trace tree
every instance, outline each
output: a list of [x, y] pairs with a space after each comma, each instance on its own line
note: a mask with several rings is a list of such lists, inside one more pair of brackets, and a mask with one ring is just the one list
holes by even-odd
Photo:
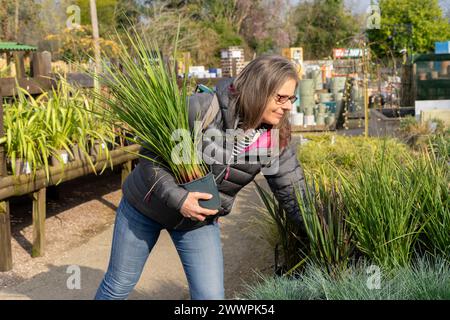
[[311, 1], [305, 1], [298, 4], [294, 11], [293, 18], [298, 31], [298, 35], [294, 45], [304, 47], [304, 55], [306, 59], [319, 59], [329, 57], [335, 47], [345, 39], [349, 38], [356, 34], [359, 30], [359, 24], [356, 18], [345, 10], [344, 4], [344, 0], [315, 0]]
[[[94, 41], [92, 35], [92, 26], [81, 26], [75, 29], [64, 29], [61, 33], [47, 35], [45, 40], [56, 41], [60, 44], [54, 51], [56, 59], [60, 59], [67, 62], [88, 62], [90, 58], [95, 57], [94, 46]], [[117, 43], [111, 40], [99, 38], [99, 42], [101, 50], [111, 57], [117, 57], [119, 51], [119, 47]]]
[[4, 41], [15, 41], [33, 44], [37, 43], [36, 36], [38, 31], [35, 27], [35, 22], [38, 21], [38, 14], [40, 5], [36, 1], [30, 0], [0, 0], [0, 39]]
[[252, 1], [248, 0], [232, 0], [228, 1], [218, 0], [173, 0], [169, 1], [153, 1], [150, 12], [146, 21], [145, 32], [149, 38], [157, 40], [162, 45], [164, 53], [170, 53], [175, 38], [176, 30], [175, 26], [180, 18], [181, 26], [178, 49], [181, 51], [190, 51], [193, 59], [196, 63], [210, 65], [217, 65], [220, 60], [220, 49], [230, 46], [239, 45], [243, 45], [245, 42], [239, 31], [245, 18], [249, 12]]
[[39, 18], [36, 22], [35, 28], [39, 30], [41, 35], [45, 35], [43, 39], [39, 39], [39, 48], [42, 50], [46, 50], [52, 52], [52, 53], [58, 51], [60, 43], [56, 41], [48, 41], [45, 37], [48, 35], [54, 35], [63, 33], [65, 28], [67, 27], [66, 24], [69, 17], [67, 13], [67, 8], [73, 4], [74, 0], [61, 0], [57, 1], [51, 0], [41, 0], [41, 9], [39, 14]]
[[369, 40], [375, 44], [371, 47], [379, 57], [386, 56], [389, 49], [393, 51], [396, 55], [400, 55], [400, 52], [403, 48], [410, 49], [415, 53], [425, 53], [433, 50], [435, 41], [442, 41], [450, 39], [450, 24], [448, 20], [444, 18], [442, 10], [439, 4], [438, 0], [380, 0], [379, 4], [381, 11], [381, 26], [380, 30], [368, 30]]
[[[114, 34], [117, 29], [120, 33], [124, 28], [129, 29], [130, 25], [134, 25], [139, 23], [141, 17], [146, 15], [146, 10], [153, 4], [158, 1], [138, 0], [102, 0], [97, 2], [97, 7], [100, 35], [103, 36]], [[89, 0], [76, 0], [77, 5], [79, 5], [81, 10], [81, 24], [87, 25], [91, 23], [89, 14], [90, 10], [89, 4]]]
[[[97, 10], [99, 22], [100, 34], [103, 35], [106, 33], [110, 33], [116, 26], [116, 9], [118, 5], [119, 0], [103, 0], [97, 2]], [[81, 16], [81, 25], [91, 25], [90, 10], [90, 0], [77, 0], [76, 3], [80, 8]]]
[[280, 49], [284, 47], [289, 47], [296, 39], [297, 34], [295, 26], [293, 25], [289, 15], [291, 6], [290, 1], [282, 0], [273, 0], [271, 1], [255, 1], [252, 6], [250, 12], [245, 19], [242, 28], [241, 33], [251, 49], [257, 53], [280, 53]]

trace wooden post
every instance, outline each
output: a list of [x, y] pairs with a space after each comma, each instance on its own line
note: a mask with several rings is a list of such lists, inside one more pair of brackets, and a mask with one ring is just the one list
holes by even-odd
[[25, 74], [24, 57], [24, 53], [22, 52], [16, 52], [12, 55], [14, 55], [16, 68], [16, 78], [19, 79], [25, 78]]
[[32, 253], [32, 257], [39, 257], [44, 255], [45, 249], [45, 230], [46, 208], [46, 188], [43, 188], [33, 193], [32, 197], [33, 197], [32, 217], [33, 221], [33, 238]]
[[[97, 74], [101, 73], [101, 58], [100, 54], [99, 33], [98, 22], [96, 5], [96, 1], [94, 0], [90, 0], [90, 13], [92, 25], [93, 35], [94, 46], [95, 64], [95, 73]], [[95, 90], [99, 90], [99, 85], [98, 80], [96, 77], [94, 80], [94, 84]]]
[[51, 72], [51, 53], [47, 51], [42, 51], [44, 52], [33, 52], [32, 57], [32, 76], [36, 78], [41, 76], [44, 77], [49, 77]]
[[232, 77], [236, 77], [237, 75], [237, 60], [236, 58], [232, 58]]
[[131, 173], [132, 169], [132, 160], [131, 160], [122, 164], [121, 179], [121, 184], [122, 186], [124, 182], [128, 175]]
[[[11, 238], [10, 216], [9, 209], [9, 201], [0, 201], [0, 272], [7, 271], [12, 269], [12, 261]], [[6, 168], [6, 164], [5, 149], [2, 143], [0, 146], [0, 178], [7, 174]], [[2, 107], [3, 97], [0, 91], [0, 137], [4, 137], [3, 118], [3, 105]]]
[[366, 42], [364, 42], [363, 52], [362, 55], [363, 55], [362, 62], [363, 79], [364, 101], [364, 118], [365, 116], [364, 123], [365, 123], [364, 128], [364, 135], [367, 139], [368, 138], [369, 134], [369, 120], [368, 99], [368, 86], [369, 78], [368, 80], [369, 64], [370, 58], [366, 52]]
[[411, 87], [411, 91], [412, 99], [411, 97], [412, 106], [415, 106], [415, 102], [417, 98], [417, 66], [414, 62], [413, 64], [412, 69], [411, 81], [412, 81]]
[[0, 204], [0, 272], [8, 271], [12, 269], [12, 260], [11, 239], [10, 219], [9, 210], [9, 201], [1, 201]]
[[19, 5], [19, 0], [16, 0], [15, 3], [15, 13], [14, 30], [14, 37], [16, 42], [20, 41], [19, 40], [18, 33], [19, 35], [19, 17], [20, 17], [19, 13], [19, 9], [20, 3]]

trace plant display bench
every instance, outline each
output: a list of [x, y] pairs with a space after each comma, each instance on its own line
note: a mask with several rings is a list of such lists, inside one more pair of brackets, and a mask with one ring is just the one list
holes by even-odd
[[396, 136], [400, 128], [400, 123], [401, 119], [407, 116], [414, 116], [414, 107], [403, 107], [401, 108], [376, 110], [378, 109], [370, 109], [369, 128], [369, 135], [372, 136], [384, 137], [385, 136]]
[[328, 125], [313, 125], [309, 126], [297, 125], [292, 125], [291, 127], [291, 131], [294, 132], [315, 132], [332, 131], [336, 130], [336, 122], [332, 123], [334, 124]]
[[[49, 179], [47, 179], [44, 170], [38, 170], [34, 176], [29, 174], [24, 174], [16, 176], [10, 175], [0, 177], [0, 272], [12, 270], [11, 233], [8, 198], [16, 196], [31, 194], [33, 203], [32, 210], [33, 237], [32, 250], [32, 257], [42, 256], [45, 251], [45, 229], [46, 207], [46, 188], [59, 183], [64, 182], [93, 173], [95, 172], [92, 167], [87, 161], [77, 160], [67, 164], [63, 167], [59, 166], [50, 167], [50, 172]], [[95, 168], [96, 172], [100, 172], [105, 165], [110, 165], [110, 161], [113, 166], [122, 166], [122, 183], [131, 171], [132, 167], [132, 161], [138, 157], [136, 153], [139, 149], [139, 145], [130, 145], [119, 149], [110, 151], [111, 160], [105, 158], [96, 159]], [[6, 165], [4, 162], [2, 165], [2, 173], [6, 172]]]

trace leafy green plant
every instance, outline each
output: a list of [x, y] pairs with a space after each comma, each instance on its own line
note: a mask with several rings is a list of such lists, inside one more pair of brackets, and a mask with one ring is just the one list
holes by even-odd
[[362, 154], [367, 158], [377, 162], [381, 160], [382, 153], [378, 152], [385, 147], [386, 153], [391, 154], [400, 159], [408, 151], [408, 147], [404, 144], [394, 139], [388, 139], [384, 140], [377, 138], [367, 138], [359, 136], [348, 137], [339, 135], [333, 134], [310, 135], [305, 135], [307, 142], [301, 144], [298, 148], [298, 157], [303, 166], [307, 175], [314, 175], [319, 173], [323, 170], [326, 175], [333, 175], [336, 170], [350, 174], [357, 169], [359, 159]]
[[444, 136], [446, 131], [445, 124], [441, 119], [429, 119], [425, 121], [419, 121], [413, 116], [407, 116], [409, 117], [402, 118], [400, 122], [400, 131], [399, 129], [400, 138], [413, 149], [418, 150], [425, 149], [429, 146], [430, 140], [434, 140], [436, 137], [440, 137]]
[[290, 274], [303, 265], [307, 261], [313, 262], [326, 268], [330, 274], [338, 275], [339, 271], [345, 269], [354, 250], [354, 246], [352, 242], [351, 231], [345, 219], [345, 208], [342, 197], [333, 179], [323, 174], [316, 176], [317, 180], [312, 179], [306, 183], [307, 187], [304, 199], [300, 194], [299, 190], [296, 190], [296, 196], [303, 223], [303, 227], [298, 227], [288, 220], [284, 211], [274, 196], [257, 184], [257, 191], [265, 206], [265, 211], [271, 219], [271, 223], [275, 224], [278, 232], [278, 241], [281, 245], [285, 263], [288, 270], [285, 274]]
[[47, 146], [52, 156], [56, 157], [61, 165], [64, 166], [64, 162], [60, 155], [60, 151], [65, 150], [69, 155], [73, 156], [70, 146], [72, 133], [75, 129], [74, 112], [72, 108], [65, 108], [59, 104], [59, 100], [52, 97], [47, 101], [45, 112], [42, 113], [44, 125], [42, 129], [47, 141]]
[[[305, 201], [297, 197], [308, 236], [302, 258], [297, 255], [299, 264], [304, 264], [304, 257], [308, 254], [308, 260], [326, 270], [330, 275], [339, 274], [341, 270], [345, 270], [346, 263], [362, 256], [387, 269], [393, 269], [408, 266], [414, 254], [427, 252], [448, 259], [450, 252], [450, 229], [448, 153], [448, 141], [444, 134], [434, 136], [432, 144], [418, 152], [413, 152], [393, 139], [372, 139], [364, 140], [346, 137], [336, 137], [333, 145], [329, 136], [315, 136], [299, 149], [303, 165], [307, 174], [309, 192]], [[285, 232], [283, 228], [276, 228], [286, 238], [283, 243], [290, 243], [292, 235]], [[268, 211], [274, 211], [279, 205], [266, 200], [265, 205]], [[294, 247], [285, 249], [286, 252], [294, 252], [300, 248], [297, 242], [291, 242]], [[278, 215], [272, 214], [271, 227]], [[355, 246], [354, 251], [346, 250]], [[339, 241], [339, 237], [348, 241]]]
[[[64, 170], [64, 164], [60, 154], [62, 149], [73, 158], [73, 150], [75, 144], [79, 146], [86, 159], [96, 173], [94, 160], [89, 156], [89, 144], [93, 145], [97, 142], [107, 145], [113, 143], [115, 137], [113, 129], [104, 119], [101, 114], [96, 114], [87, 110], [96, 108], [89, 98], [80, 91], [69, 86], [63, 79], [54, 90], [35, 98], [23, 89], [18, 87], [18, 97], [9, 104], [4, 107], [4, 119], [7, 155], [10, 160], [13, 173], [17, 173], [16, 160], [20, 160], [29, 164], [34, 175], [37, 169], [44, 168], [48, 180], [50, 163], [49, 158], [56, 157]], [[101, 149], [102, 154], [97, 155], [97, 159], [102, 157], [107, 159], [101, 171], [107, 167], [108, 162], [112, 165], [112, 160], [108, 149]]]
[[[84, 157], [91, 166], [94, 172], [96, 172], [94, 161], [103, 158], [107, 160], [101, 171], [102, 173], [109, 164], [112, 169], [112, 160], [110, 154], [110, 149], [105, 146], [112, 148], [115, 144], [115, 133], [113, 125], [107, 120], [107, 115], [99, 105], [94, 95], [90, 92], [85, 92], [69, 85], [65, 79], [61, 78], [57, 94], [59, 98], [59, 105], [73, 112], [73, 120], [74, 126], [70, 133], [71, 148], [79, 148]], [[96, 145], [103, 145], [105, 148], [99, 148], [94, 160], [91, 154], [92, 148]]]

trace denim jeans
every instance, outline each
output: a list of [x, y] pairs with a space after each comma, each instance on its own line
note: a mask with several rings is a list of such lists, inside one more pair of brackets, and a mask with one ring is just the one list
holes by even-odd
[[[137, 211], [126, 199], [122, 198], [116, 214], [111, 253], [108, 269], [95, 296], [95, 300], [114, 299], [126, 299], [135, 286], [139, 279], [146, 261], [153, 247], [157, 241], [161, 231], [165, 227]], [[180, 257], [189, 285], [191, 299], [197, 300], [218, 299], [224, 299], [223, 270], [223, 258], [218, 221], [191, 231], [169, 231], [171, 238], [174, 243]]]

